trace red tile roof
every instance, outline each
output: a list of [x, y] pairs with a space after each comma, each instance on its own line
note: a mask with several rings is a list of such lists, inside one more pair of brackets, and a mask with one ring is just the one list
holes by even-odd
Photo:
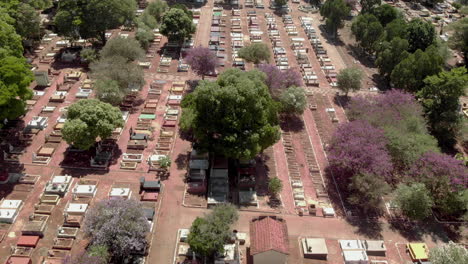
[[271, 250], [286, 254], [289, 254], [289, 244], [287, 228], [286, 223], [284, 220], [273, 217], [261, 217], [254, 219], [250, 223], [250, 251], [251, 255], [253, 255]]
[[17, 243], [18, 246], [35, 247], [37, 244], [40, 238], [39, 236], [30, 236], [22, 235], [19, 239]]
[[10, 256], [8, 260], [4, 263], [7, 264], [30, 264], [32, 263], [30, 258], [28, 257], [18, 257]]

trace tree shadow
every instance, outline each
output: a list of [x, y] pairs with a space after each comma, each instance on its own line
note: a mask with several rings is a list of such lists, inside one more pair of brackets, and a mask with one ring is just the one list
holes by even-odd
[[365, 53], [361, 48], [356, 45], [350, 44], [346, 45], [346, 47], [349, 52], [348, 52], [354, 59], [358, 61], [363, 65], [368, 68], [374, 68], [376, 67], [374, 61], [371, 57], [371, 56]]
[[282, 130], [286, 132], [299, 132], [303, 130], [304, 128], [304, 123], [301, 117], [297, 115], [282, 115], [280, 118], [280, 125]]
[[328, 43], [335, 46], [343, 46], [346, 44], [338, 37], [340, 36], [335, 37], [330, 33], [329, 33], [324, 24], [322, 24], [320, 25], [319, 26], [321, 36], [325, 39], [325, 41]]
[[359, 216], [351, 218], [347, 218], [347, 222], [353, 226], [357, 228], [356, 233], [367, 237], [373, 239], [383, 239], [382, 233], [383, 227], [383, 223], [377, 220], [375, 220], [365, 219], [365, 215], [364, 214], [364, 219]]
[[185, 152], [187, 153], [179, 153], [179, 154], [175, 160], [176, 165], [178, 170], [181, 170], [186, 168], [188, 164], [189, 152]]
[[347, 108], [351, 98], [350, 97], [345, 95], [335, 94], [333, 98], [334, 103], [341, 106], [346, 109]]
[[447, 243], [450, 239], [449, 235], [444, 231], [444, 226], [436, 222], [432, 219], [428, 219], [424, 221], [416, 222], [405, 219], [399, 218], [394, 218], [389, 220], [390, 228], [393, 231], [398, 232], [402, 236], [409, 241], [417, 241], [422, 240], [424, 236], [430, 236], [433, 242], [440, 240]]

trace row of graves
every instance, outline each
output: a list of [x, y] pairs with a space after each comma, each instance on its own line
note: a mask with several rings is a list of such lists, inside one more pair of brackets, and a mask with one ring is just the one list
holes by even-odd
[[315, 29], [312, 25], [312, 18], [308, 17], [300, 17], [301, 26], [302, 26], [307, 36], [311, 43], [315, 53], [316, 57], [320, 64], [321, 68], [327, 79], [327, 80], [332, 87], [337, 87], [337, 73], [335, 68], [327, 54], [327, 52], [318, 36], [318, 35]]
[[[19, 161], [24, 152], [26, 147], [37, 141], [40, 134], [45, 133], [45, 142], [32, 152], [32, 162], [36, 164], [47, 165], [58, 148], [63, 141], [62, 137], [61, 130], [66, 119], [66, 113], [68, 104], [73, 101], [90, 97], [93, 91], [93, 86], [88, 80], [81, 83], [80, 80], [83, 75], [81, 71], [69, 71], [64, 74], [63, 79], [49, 72], [35, 72], [37, 85], [33, 91], [33, 97], [26, 102], [29, 111], [34, 109], [38, 101], [44, 102], [44, 97], [48, 96], [46, 104], [41, 106], [37, 116], [33, 116], [30, 121], [25, 124], [23, 129], [13, 134], [15, 140], [8, 140], [3, 148], [3, 161], [15, 163]], [[55, 84], [51, 86], [49, 80], [55, 77]]]
[[[226, 24], [226, 17], [223, 13], [223, 9], [219, 7], [214, 7], [213, 10], [210, 30], [209, 49], [216, 54], [219, 62], [218, 67], [225, 67], [227, 59], [226, 48], [226, 35], [229, 31]], [[211, 75], [217, 75], [217, 72], [216, 72]]]
[[240, 49], [244, 47], [244, 36], [242, 32], [242, 26], [241, 11], [238, 9], [233, 9], [232, 14], [233, 18], [231, 18], [230, 23], [230, 36], [231, 40], [232, 58], [232, 65], [237, 68], [245, 70], [245, 60], [239, 57], [238, 52]]
[[152, 68], [152, 59], [153, 59], [160, 48], [161, 44], [162, 38], [163, 37], [161, 33], [159, 33], [159, 29], [154, 29], [153, 32], [153, 38], [147, 50], [146, 51], [145, 59], [141, 61], [138, 62], [138, 65], [143, 69], [148, 69]]
[[312, 85], [317, 86], [319, 85], [318, 78], [316, 74], [313, 70], [310, 62], [308, 56], [308, 49], [304, 45], [305, 38], [298, 37], [298, 32], [296, 26], [295, 26], [291, 15], [283, 15], [283, 21], [284, 25], [287, 32], [290, 37], [291, 47], [298, 63], [300, 68], [303, 79], [305, 85]]
[[[211, 157], [208, 153], [202, 153], [194, 149], [190, 152], [186, 181], [186, 194], [203, 196], [207, 195], [207, 206], [213, 206], [217, 204], [228, 202], [230, 198], [229, 163], [227, 158], [215, 156]], [[234, 165], [235, 171], [230, 173], [235, 175], [235, 184], [238, 188], [238, 201], [240, 205], [258, 207], [258, 201], [256, 191], [256, 169], [254, 160], [240, 160]]]
[[[29, 263], [33, 257], [38, 255], [35, 251], [44, 249], [36, 249], [42, 239], [50, 241], [46, 242], [47, 254], [41, 257], [40, 263], [62, 263], [66, 258], [71, 256], [71, 250], [83, 237], [81, 231], [86, 213], [95, 202], [99, 184], [99, 180], [83, 179], [77, 180], [69, 175], [55, 175], [47, 182], [43, 191], [34, 207], [34, 211], [24, 224], [21, 230], [21, 235], [15, 245], [11, 247], [11, 255], [8, 259], [16, 263], [20, 257], [22, 261], [30, 261], [18, 263]], [[159, 181], [146, 181], [142, 178], [139, 186], [126, 183], [114, 183], [106, 196], [110, 199], [131, 199], [134, 193], [154, 192], [158, 192], [162, 189]], [[8, 219], [0, 218], [2, 222], [14, 223], [22, 204], [22, 200], [3, 200], [0, 204], [2, 215], [6, 213], [14, 215]], [[152, 231], [155, 212], [155, 203], [151, 202], [142, 204], [147, 219]], [[137, 250], [133, 254], [143, 259], [146, 254], [146, 248]], [[33, 180], [32, 175], [28, 175], [23, 180]], [[59, 224], [58, 228], [53, 228], [54, 224]], [[36, 183], [38, 176], [34, 176]], [[147, 238], [150, 239], [150, 233]]]
[[271, 13], [265, 13], [265, 17], [267, 25], [268, 34], [273, 48], [273, 53], [276, 65], [280, 70], [286, 70], [290, 68], [290, 63], [288, 58], [286, 54], [286, 50], [282, 41], [274, 15]]

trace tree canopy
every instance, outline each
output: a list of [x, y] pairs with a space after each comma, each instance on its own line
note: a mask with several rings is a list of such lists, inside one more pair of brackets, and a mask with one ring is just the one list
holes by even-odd
[[336, 37], [337, 30], [343, 26], [343, 21], [350, 13], [351, 9], [344, 0], [328, 0], [320, 7], [320, 15], [326, 18], [326, 25], [329, 31]]
[[427, 77], [424, 81], [425, 85], [419, 92], [418, 95], [421, 99], [430, 127], [432, 134], [438, 139], [441, 146], [448, 148], [452, 147], [456, 142], [456, 137], [460, 129], [463, 118], [459, 113], [460, 104], [459, 101], [460, 97], [466, 95], [466, 91], [468, 86], [468, 76], [466, 68], [463, 67], [459, 68], [455, 68], [450, 71], [444, 71], [432, 76]]
[[432, 248], [429, 253], [429, 259], [432, 264], [461, 264], [468, 263], [468, 250], [464, 246], [460, 244], [456, 244], [450, 241], [449, 243], [440, 247]]
[[381, 176], [390, 182], [393, 166], [390, 157], [387, 152], [386, 147], [387, 142], [384, 135], [384, 131], [376, 128], [365, 121], [358, 120], [342, 124], [338, 127], [333, 136], [330, 144], [328, 148], [328, 155], [331, 168], [340, 176], [348, 179], [357, 174], [367, 173]]
[[368, 53], [371, 54], [375, 51], [376, 46], [375, 43], [379, 40], [384, 31], [384, 29], [378, 19], [374, 15], [370, 14], [362, 14], [358, 16], [353, 22], [351, 28], [352, 32], [360, 46]]
[[108, 41], [100, 52], [101, 58], [106, 58], [115, 56], [119, 56], [124, 58], [128, 61], [134, 61], [143, 58], [144, 54], [144, 50], [140, 46], [139, 42], [133, 38], [127, 38], [117, 37]]
[[140, 202], [132, 199], [109, 199], [98, 202], [87, 211], [84, 221], [84, 233], [91, 241], [91, 245], [96, 245], [107, 246], [114, 259], [121, 259], [133, 251], [142, 251], [147, 246], [146, 235], [150, 228]]
[[184, 123], [189, 126], [181, 125], [181, 129], [193, 132], [197, 148], [233, 158], [252, 158], [260, 152], [275, 143], [279, 138], [279, 129], [277, 115], [277, 106], [269, 94], [268, 89], [264, 83], [265, 75], [257, 70], [246, 72], [236, 69], [228, 69], [220, 75], [215, 82], [202, 81], [192, 94], [186, 96], [182, 102], [183, 111], [180, 124]]
[[428, 190], [423, 183], [415, 183], [408, 185], [400, 184], [395, 191], [395, 196], [394, 203], [402, 212], [404, 214], [411, 219], [416, 220], [422, 220], [428, 217], [432, 213], [431, 209], [433, 205], [433, 201], [430, 195]]
[[81, 1], [71, 0], [61, 0], [58, 6], [57, 13], [55, 17], [55, 24], [60, 34], [72, 39], [83, 38], [94, 38], [99, 40], [102, 44], [106, 44], [106, 39], [105, 34], [107, 30], [114, 29], [120, 26], [133, 21], [136, 9], [136, 4], [135, 0], [85, 0]]
[[380, 210], [382, 206], [383, 201], [381, 197], [390, 191], [390, 187], [381, 176], [365, 173], [357, 174], [352, 177], [348, 189], [352, 192], [348, 198], [348, 202], [355, 206], [362, 209], [365, 212]]
[[120, 105], [122, 103], [124, 96], [125, 98], [125, 94], [120, 88], [118, 82], [113, 80], [107, 79], [100, 79], [95, 81], [94, 87], [96, 91], [96, 96], [100, 101], [111, 104], [111, 105], [116, 106]]
[[291, 86], [281, 94], [280, 98], [281, 106], [281, 110], [283, 113], [290, 114], [295, 114], [302, 115], [307, 105], [307, 101], [304, 89], [301, 87]]
[[361, 0], [360, 2], [362, 9], [361, 8], [361, 13], [369, 13], [373, 11], [377, 6], [380, 6], [381, 2], [381, 0]]
[[216, 68], [218, 64], [218, 59], [215, 53], [208, 48], [199, 46], [200, 47], [195, 47], [188, 50], [185, 59], [187, 63], [196, 74], [201, 76], [204, 80], [204, 76], [215, 72]]
[[120, 89], [125, 93], [132, 89], [140, 89], [145, 83], [143, 70], [136, 64], [128, 61], [127, 59], [117, 55], [111, 57], [101, 58], [98, 62], [91, 63], [90, 67], [92, 72], [92, 76], [96, 79], [108, 79], [116, 81], [119, 85]]
[[358, 68], [352, 67], [354, 68], [350, 68], [342, 69], [337, 76], [337, 83], [338, 89], [339, 89], [344, 92], [345, 92], [346, 96], [348, 95], [349, 91], [359, 91], [361, 88], [361, 84], [363, 76], [363, 71]]
[[429, 76], [439, 73], [442, 69], [444, 62], [436, 46], [430, 46], [424, 51], [419, 49], [414, 53], [408, 56], [399, 63], [393, 70], [390, 77], [394, 86], [410, 92], [418, 92], [424, 85], [424, 79]]
[[254, 43], [252, 44], [244, 47], [240, 49], [238, 53], [240, 58], [242, 58], [249, 62], [253, 62], [254, 64], [258, 64], [261, 62], [269, 62], [269, 61], [271, 57], [271, 53], [269, 47], [264, 43]]
[[161, 26], [160, 29], [161, 34], [162, 34], [172, 41], [182, 41], [186, 39], [190, 39], [192, 34], [195, 33], [195, 26], [192, 21], [192, 17], [189, 17], [186, 12], [178, 8], [172, 8], [163, 15]]
[[211, 258], [217, 253], [224, 253], [224, 245], [230, 238], [232, 233], [230, 230], [230, 225], [237, 221], [238, 215], [236, 208], [229, 204], [223, 204], [215, 207], [212, 212], [202, 217], [197, 217], [192, 224], [188, 238], [188, 243], [194, 252], [204, 257]]
[[277, 177], [272, 177], [274, 178], [270, 178], [268, 184], [268, 189], [270, 193], [273, 197], [275, 197], [282, 191], [283, 187], [282, 180]]
[[468, 67], [468, 16], [450, 24], [450, 28], [452, 31], [452, 33], [449, 39], [449, 45], [450, 47], [463, 53], [465, 61], [465, 66]]
[[98, 137], [103, 140], [111, 136], [112, 132], [115, 128], [122, 127], [124, 123], [122, 118], [122, 114], [120, 110], [108, 104], [95, 99], [85, 99], [72, 104], [68, 109], [67, 118], [62, 131], [63, 137], [67, 143], [81, 149], [87, 150], [94, 145]]
[[301, 87], [303, 84], [302, 80], [302, 76], [300, 72], [293, 68], [290, 68], [286, 70], [280, 70], [276, 65], [270, 64], [261, 64], [257, 66], [259, 70], [266, 74], [265, 84], [269, 87], [270, 91], [274, 97], [279, 97], [280, 93], [285, 89], [289, 87], [294, 86]]
[[398, 37], [394, 37], [390, 42], [386, 41], [382, 42], [379, 46], [377, 52], [377, 58], [375, 63], [379, 70], [380, 74], [384, 76], [385, 78], [390, 79], [390, 76], [395, 67], [403, 60], [409, 56], [409, 54], [407, 51], [409, 47], [409, 43], [406, 39], [402, 39]]
[[157, 22], [161, 22], [164, 12], [168, 9], [168, 5], [166, 1], [162, 0], [157, 0], [149, 3], [144, 12], [145, 13], [146, 12], [150, 15], [155, 18]]
[[419, 49], [424, 51], [435, 42], [436, 38], [436, 32], [434, 26], [430, 23], [420, 19], [413, 19], [408, 23], [407, 34], [407, 39], [409, 43], [409, 48], [410, 52], [414, 52]]
[[2, 58], [0, 57], [0, 120], [10, 119], [14, 119], [25, 113], [25, 101], [32, 97], [32, 92], [28, 87], [33, 79], [33, 75], [28, 66], [24, 58], [9, 56]]
[[402, 17], [402, 15], [398, 9], [388, 4], [382, 4], [384, 5], [380, 5], [372, 10], [372, 14], [374, 14], [381, 24], [384, 28], [387, 24], [398, 18]]

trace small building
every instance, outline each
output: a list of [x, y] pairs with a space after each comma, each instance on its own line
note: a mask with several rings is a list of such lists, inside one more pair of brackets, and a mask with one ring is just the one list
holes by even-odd
[[286, 222], [280, 218], [272, 216], [262, 216], [253, 219], [250, 223], [250, 253], [253, 259], [253, 264], [286, 264], [289, 253], [289, 242]]

